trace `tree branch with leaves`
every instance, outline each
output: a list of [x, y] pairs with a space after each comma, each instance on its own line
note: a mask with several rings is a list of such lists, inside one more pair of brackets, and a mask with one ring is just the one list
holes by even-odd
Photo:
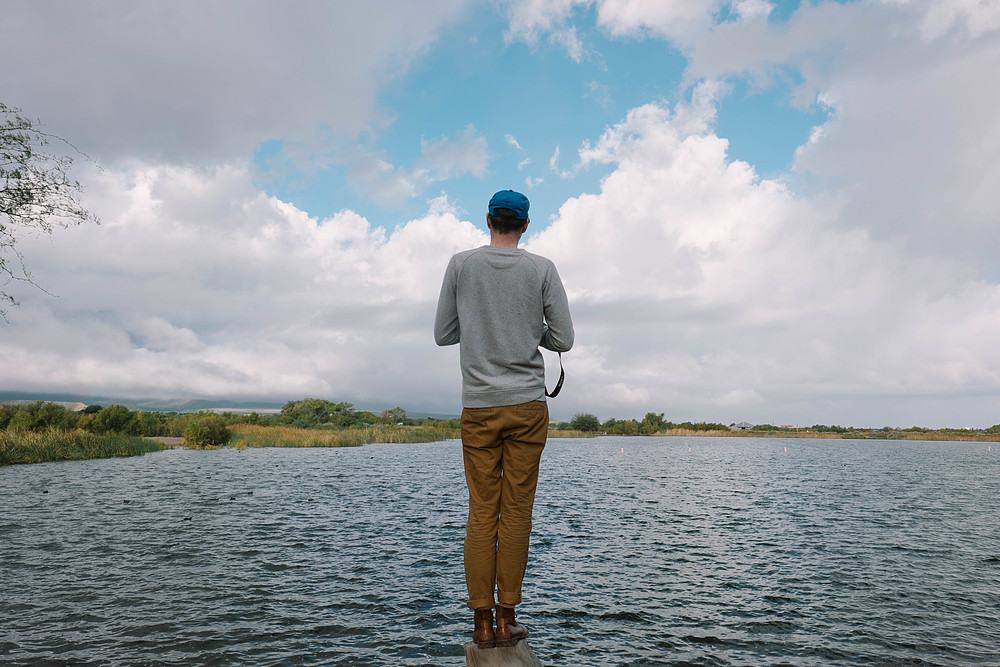
[[[17, 306], [19, 301], [5, 289], [12, 282], [24, 282], [42, 289], [33, 279], [18, 243], [24, 237], [52, 233], [54, 229], [89, 223], [99, 224], [99, 219], [81, 203], [82, 186], [69, 175], [74, 160], [71, 156], [51, 149], [51, 142], [61, 143], [80, 156], [87, 157], [66, 140], [43, 131], [39, 122], [23, 115], [20, 109], [0, 103], [0, 282], [0, 305]], [[6, 318], [6, 310], [0, 306], [0, 317]]]

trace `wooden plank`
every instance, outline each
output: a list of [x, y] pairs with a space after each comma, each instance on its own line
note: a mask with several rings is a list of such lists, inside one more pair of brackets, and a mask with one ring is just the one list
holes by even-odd
[[474, 642], [467, 642], [464, 646], [465, 650], [467, 667], [543, 667], [528, 644], [527, 640], [523, 639], [512, 646], [480, 649]]

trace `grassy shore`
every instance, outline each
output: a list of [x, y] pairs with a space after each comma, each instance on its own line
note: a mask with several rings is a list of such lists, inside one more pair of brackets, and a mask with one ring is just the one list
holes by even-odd
[[158, 443], [138, 437], [114, 433], [102, 434], [95, 434], [82, 431], [66, 431], [54, 430], [42, 432], [25, 432], [0, 430], [0, 466], [13, 464], [36, 463], [49, 461], [78, 460], [113, 457], [134, 456], [161, 450], [163, 446]]
[[424, 426], [377, 426], [362, 428], [332, 429], [250, 425], [243, 424], [230, 427], [232, 434], [228, 445], [239, 448], [256, 447], [346, 447], [377, 443], [416, 443], [431, 442], [461, 437], [457, 429], [428, 427]]
[[845, 429], [844, 433], [815, 431], [810, 429], [799, 429], [783, 428], [771, 430], [713, 430], [709, 431], [686, 429], [671, 429], [649, 434], [655, 436], [733, 437], [793, 438], [816, 439], [869, 439], [892, 440], [930, 441], [996, 442], [1000, 442], [1000, 433], [988, 433], [958, 429], [942, 429], [938, 430], [922, 429]]

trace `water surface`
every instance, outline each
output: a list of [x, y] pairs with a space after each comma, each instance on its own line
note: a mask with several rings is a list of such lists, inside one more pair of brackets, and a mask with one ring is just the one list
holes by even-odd
[[[546, 665], [778, 665], [878, 664], [979, 665], [1000, 662], [1000, 451], [988, 452], [986, 443], [963, 443], [711, 438], [605, 438], [551, 441], [545, 450], [536, 507], [532, 549], [520, 616], [531, 629], [533, 648]], [[0, 662], [7, 664], [463, 665], [462, 645], [471, 629], [461, 564], [466, 499], [459, 442], [340, 449], [172, 450], [136, 458], [0, 467]]]

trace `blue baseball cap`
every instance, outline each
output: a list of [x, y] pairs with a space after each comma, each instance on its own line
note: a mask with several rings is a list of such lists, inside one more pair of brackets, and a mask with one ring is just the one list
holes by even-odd
[[489, 213], [495, 216], [497, 208], [505, 208], [514, 212], [514, 219], [521, 220], [528, 219], [529, 201], [525, 195], [512, 190], [502, 190], [493, 195], [489, 203]]

